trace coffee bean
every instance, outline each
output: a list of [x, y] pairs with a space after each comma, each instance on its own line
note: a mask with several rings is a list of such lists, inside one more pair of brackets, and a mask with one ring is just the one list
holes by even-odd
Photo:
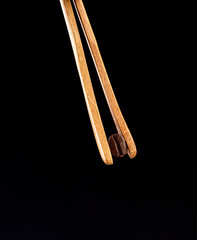
[[112, 155], [117, 158], [121, 158], [125, 156], [127, 153], [127, 146], [125, 140], [120, 134], [116, 133], [116, 134], [111, 135], [108, 140], [109, 145], [111, 150]]

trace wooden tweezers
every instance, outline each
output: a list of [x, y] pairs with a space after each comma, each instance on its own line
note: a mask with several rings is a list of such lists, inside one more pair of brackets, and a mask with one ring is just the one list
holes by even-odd
[[[60, 0], [61, 5], [65, 19], [71, 42], [75, 58], [76, 63], [80, 78], [87, 107], [93, 130], [97, 145], [101, 156], [104, 162], [109, 165], [113, 164], [113, 161], [110, 149], [104, 129], [97, 104], [92, 85], [87, 65], [83, 48], [80, 36], [74, 14], [71, 2], [70, 0]], [[119, 134], [125, 139], [127, 146], [128, 151], [127, 152], [130, 158], [134, 158], [137, 152], [135, 144], [131, 134], [124, 119], [118, 104], [111, 85], [99, 50], [98, 45], [91, 26], [83, 4], [82, 0], [72, 0], [76, 10], [82, 27], [94, 62], [105, 96], [116, 127]]]

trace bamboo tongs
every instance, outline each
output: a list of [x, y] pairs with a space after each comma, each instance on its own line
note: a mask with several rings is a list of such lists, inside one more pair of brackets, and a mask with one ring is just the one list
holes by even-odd
[[[104, 162], [109, 165], [113, 164], [113, 161], [110, 149], [104, 129], [97, 104], [92, 85], [87, 65], [83, 48], [78, 29], [73, 10], [72, 5], [70, 0], [60, 0], [61, 5], [65, 19], [69, 34], [80, 78], [87, 107], [93, 130], [94, 134], [100, 154]], [[118, 132], [125, 140], [127, 145], [127, 152], [130, 158], [134, 158], [137, 152], [135, 144], [131, 134], [124, 119], [115, 96], [103, 62], [98, 46], [97, 42], [92, 29], [87, 15], [82, 0], [73, 0], [73, 3], [77, 12], [82, 27], [97, 71], [108, 105]]]

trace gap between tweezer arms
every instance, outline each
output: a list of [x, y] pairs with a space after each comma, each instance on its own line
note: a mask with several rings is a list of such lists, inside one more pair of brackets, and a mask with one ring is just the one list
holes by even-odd
[[[93, 130], [99, 151], [102, 158], [105, 163], [109, 165], [113, 164], [113, 161], [107, 139], [101, 119], [98, 108], [92, 85], [87, 65], [83, 48], [78, 29], [74, 14], [70, 0], [60, 0], [61, 5], [65, 19], [71, 42], [80, 78], [87, 107]], [[97, 42], [92, 29], [87, 15], [82, 0], [73, 0], [74, 5], [76, 9], [81, 24], [90, 50], [103, 90], [111, 113], [118, 132], [120, 134], [124, 137], [128, 148], [128, 154], [130, 158], [134, 158], [137, 152], [135, 144], [131, 134], [124, 119], [118, 104], [111, 85], [99, 50]]]

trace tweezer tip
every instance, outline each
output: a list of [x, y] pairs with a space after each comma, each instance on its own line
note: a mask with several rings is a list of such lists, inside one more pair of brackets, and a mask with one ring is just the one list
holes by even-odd
[[107, 165], [113, 165], [113, 160], [111, 154], [109, 154], [109, 156], [103, 155], [102, 157], [101, 155], [103, 162]]
[[105, 158], [104, 160], [103, 158], [103, 162], [107, 165], [113, 165], [113, 159], [111, 158]]
[[128, 154], [131, 159], [135, 158], [137, 154], [137, 150], [135, 146], [135, 149], [131, 150], [133, 151], [128, 151]]

